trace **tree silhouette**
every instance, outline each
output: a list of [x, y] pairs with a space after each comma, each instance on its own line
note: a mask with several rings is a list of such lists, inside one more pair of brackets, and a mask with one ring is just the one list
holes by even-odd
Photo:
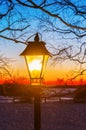
[[11, 71], [11, 67], [10, 64], [13, 60], [2, 55], [0, 55], [0, 80], [3, 80], [1, 79], [6, 78], [6, 76], [10, 78], [12, 77]]
[[[34, 28], [32, 29], [33, 24], [36, 20], [36, 26], [37, 30], [40, 30], [40, 32], [51, 32], [55, 33], [55, 35], [54, 40], [57, 35], [60, 35], [61, 39], [61, 41], [64, 41], [65, 39], [65, 45], [61, 44], [63, 45], [60, 47], [54, 47], [54, 53], [53, 54], [54, 58], [53, 58], [55, 62], [59, 60], [63, 61], [67, 60], [74, 61], [79, 66], [79, 70], [78, 70], [76, 75], [77, 76], [73, 75], [73, 78], [75, 78], [86, 71], [86, 69], [84, 67], [86, 63], [86, 57], [85, 59], [86, 51], [86, 44], [85, 40], [86, 32], [86, 2], [83, 0], [79, 1], [79, 0], [74, 1], [70, 0], [50, 0], [52, 1], [46, 0], [41, 0], [37, 1], [33, 0], [25, 0], [27, 1], [18, 0], [12, 1], [14, 0], [9, 0], [3, 1], [1, 0], [0, 3], [0, 11], [1, 9], [0, 16], [0, 38], [12, 41], [16, 43], [21, 43], [26, 44], [26, 39], [28, 39], [28, 35], [32, 35], [33, 31], [34, 32]], [[68, 43], [66, 46], [66, 42]], [[32, 30], [32, 33], [29, 32], [31, 32]], [[53, 49], [53, 46], [51, 46], [52, 47]], [[5, 11], [4, 9], [5, 7]]]
[[[30, 27], [32, 23], [29, 23], [29, 20], [30, 22], [32, 16], [34, 17], [33, 13], [36, 12], [37, 14], [36, 18], [40, 21], [41, 18], [41, 22], [45, 29], [50, 31], [54, 31], [65, 34], [69, 34], [71, 33], [77, 37], [79, 37], [81, 38], [86, 36], [86, 4], [84, 1], [84, 0], [79, 1], [79, 0], [74, 1], [68, 0], [50, 0], [52, 1], [44, 0], [37, 1], [31, 0], [25, 0], [27, 1], [18, 0], [12, 1], [14, 0], [8, 0], [4, 1], [1, 1], [0, 3], [0, 7], [2, 11], [0, 13], [0, 18], [2, 23], [4, 20], [4, 24], [1, 26], [0, 31], [0, 37], [8, 40], [12, 40], [15, 42], [20, 42], [25, 43], [17, 38], [21, 37], [24, 34], [28, 27]], [[10, 37], [5, 35], [5, 34], [3, 33], [8, 31], [12, 33], [12, 34]], [[22, 9], [26, 9], [26, 11], [22, 12]], [[62, 23], [60, 27], [59, 25], [59, 21]], [[5, 10], [4, 11], [4, 6], [7, 9]], [[19, 31], [21, 33], [18, 35]], [[26, 13], [27, 11], [27, 15]], [[43, 16], [44, 14], [44, 18]], [[29, 13], [30, 12], [32, 13]]]

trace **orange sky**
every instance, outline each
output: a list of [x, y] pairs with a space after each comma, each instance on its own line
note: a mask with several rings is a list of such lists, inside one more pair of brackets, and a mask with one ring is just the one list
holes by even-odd
[[[69, 83], [69, 80], [67, 79], [69, 79], [75, 75], [73, 72], [74, 71], [79, 69], [79, 67], [76, 63], [76, 65], [72, 62], [68, 61], [64, 62], [61, 62], [57, 61], [57, 63], [52, 65], [50, 61], [49, 61], [46, 68], [45, 74], [44, 76], [45, 82], [49, 83], [58, 84], [58, 81], [62, 80], [64, 81], [68, 80]], [[19, 77], [27, 77], [29, 78], [28, 72], [25, 62], [24, 58], [19, 56], [22, 51], [24, 50], [25, 46], [26, 45], [18, 44], [12, 44], [12, 42], [10, 47], [8, 43], [6, 44], [7, 43], [3, 44], [2, 53], [3, 51], [5, 56], [6, 55], [8, 57], [13, 59], [15, 61], [10, 63], [11, 67], [12, 75], [17, 78], [19, 79]], [[79, 81], [79, 78], [76, 78], [76, 81], [74, 79], [74, 82], [77, 82]], [[84, 78], [83, 83], [85, 82], [86, 78], [85, 78], [86, 76], [84, 75]], [[80, 76], [80, 83], [82, 78], [83, 80], [83, 76]], [[24, 80], [21, 78], [22, 81], [19, 82], [21, 82]], [[2, 43], [1, 46], [2, 48]], [[5, 79], [7, 79], [6, 77]], [[61, 85], [61, 82], [60, 83]]]
[[[71, 82], [72, 81], [67, 79], [70, 79], [71, 75], [71, 69], [74, 69], [74, 65], [72, 66], [73, 65], [68, 63], [70, 62], [66, 63], [59, 64], [57, 63], [56, 65], [52, 65], [51, 62], [48, 62], [45, 73], [44, 78], [44, 83], [47, 84], [51, 85], [55, 84], [53, 85], [57, 85], [61, 84], [59, 85], [68, 84], [76, 84], [74, 85], [81, 84], [85, 84], [86, 82], [85, 83], [85, 78], [83, 78], [83, 81], [81, 76], [77, 78]], [[29, 76], [25, 61], [23, 57], [18, 57], [21, 59], [17, 62], [13, 63], [13, 70], [14, 68], [13, 72], [13, 76], [14, 80], [18, 82], [19, 83], [29, 83]], [[8, 82], [10, 78], [5, 78], [6, 82]], [[0, 82], [2, 83], [1, 80]]]

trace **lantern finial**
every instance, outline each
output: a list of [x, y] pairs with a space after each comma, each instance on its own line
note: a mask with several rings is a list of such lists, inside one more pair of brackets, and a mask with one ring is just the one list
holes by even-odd
[[39, 36], [37, 32], [34, 39], [35, 42], [39, 42]]

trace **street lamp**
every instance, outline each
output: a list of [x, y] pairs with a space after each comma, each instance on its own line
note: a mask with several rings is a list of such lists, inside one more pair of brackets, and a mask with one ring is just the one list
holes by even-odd
[[45, 69], [49, 56], [51, 56], [49, 52], [46, 48], [45, 45], [46, 43], [42, 41], [39, 40], [39, 36], [37, 32], [34, 39], [34, 41], [30, 41], [25, 49], [20, 55], [25, 57], [25, 59], [28, 70], [30, 78], [30, 83], [34, 90], [34, 130], [40, 130], [41, 128], [41, 123], [40, 125], [41, 118], [40, 101], [40, 91], [43, 79]]

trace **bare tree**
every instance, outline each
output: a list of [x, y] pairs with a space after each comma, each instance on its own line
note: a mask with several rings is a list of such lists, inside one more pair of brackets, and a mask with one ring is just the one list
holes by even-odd
[[0, 55], [0, 78], [1, 80], [7, 78], [5, 77], [10, 77], [8, 78], [12, 79], [11, 69], [10, 62], [14, 61], [13, 60], [2, 55]]
[[[7, 0], [5, 1], [1, 0], [0, 5], [1, 10], [4, 10], [0, 12], [0, 17], [2, 24], [1, 28], [0, 29], [0, 37], [8, 40], [12, 40], [15, 42], [19, 42], [19, 38], [25, 33], [24, 30], [27, 30], [28, 27], [30, 27], [31, 23], [29, 24], [30, 19], [31, 21], [31, 16], [32, 18], [34, 12], [37, 12], [37, 17], [39, 21], [41, 17], [43, 27], [45, 30], [54, 31], [66, 34], [73, 34], [80, 38], [86, 36], [86, 5], [84, 1], [84, 0], [79, 1], [79, 0], [74, 1], [68, 0], [50, 0], [52, 1], [46, 0], [35, 1], [33, 0], [25, 0], [27, 1], [18, 0], [12, 1], [14, 0]], [[7, 35], [9, 36], [4, 35], [7, 34], [4, 32], [11, 32], [12, 34], [11, 36]], [[61, 24], [59, 27], [59, 23], [61, 22]], [[22, 32], [20, 33], [16, 33], [18, 32]], [[22, 43], [23, 41], [20, 40]], [[6, 10], [3, 9], [6, 8]], [[5, 23], [5, 24], [2, 23], [6, 22]], [[30, 11], [31, 13], [29, 13]], [[30, 15], [32, 14], [32, 16]], [[19, 34], [21, 35], [18, 35]], [[22, 33], [23, 32], [23, 34]]]
[[[41, 0], [37, 1], [33, 0], [23, 0], [25, 1], [19, 0], [4, 0], [6, 1], [1, 0], [0, 3], [0, 38], [12, 41], [17, 43], [21, 43], [26, 44], [25, 42], [28, 37], [29, 34], [31, 34], [32, 35], [30, 31], [32, 31], [33, 21], [36, 22], [34, 21], [38, 22], [38, 24], [36, 23], [37, 30], [39, 31], [39, 27], [40, 27], [40, 31], [52, 32], [55, 33], [55, 37], [54, 38], [58, 35], [57, 34], [61, 36], [61, 40], [66, 41], [67, 41], [68, 44], [59, 48], [55, 48], [55, 50], [53, 54], [54, 58], [54, 61], [57, 61], [58, 59], [63, 60], [68, 60], [76, 62], [80, 66], [80, 70], [78, 74], [78, 75], [85, 72], [86, 70], [83, 66], [86, 64], [86, 57], [85, 59], [86, 52], [86, 48], [85, 50], [86, 44], [85, 40], [86, 32], [86, 2], [83, 0], [79, 1], [79, 0], [74, 1], [72, 0]], [[5, 7], [5, 11], [4, 9]]]
[[[47, 15], [43, 17], [43, 21], [44, 21], [44, 19], [47, 24], [54, 28], [52, 29], [58, 31], [62, 33], [62, 32], [66, 34], [66, 33], [69, 34], [67, 33], [72, 33], [77, 36], [79, 37], [83, 37], [86, 36], [86, 5], [84, 1], [82, 0], [81, 1], [80, 3], [79, 0], [74, 1], [68, 0], [53, 0], [49, 1], [47, 0], [43, 0], [39, 2], [32, 0], [34, 1], [30, 0], [26, 0], [25, 2], [20, 1], [22, 0], [17, 0], [17, 2], [23, 6], [25, 6], [29, 8], [38, 9], [43, 12], [43, 13]], [[58, 22], [59, 20], [62, 24], [62, 26], [58, 26], [59, 22]], [[46, 28], [47, 30], [47, 25]]]

